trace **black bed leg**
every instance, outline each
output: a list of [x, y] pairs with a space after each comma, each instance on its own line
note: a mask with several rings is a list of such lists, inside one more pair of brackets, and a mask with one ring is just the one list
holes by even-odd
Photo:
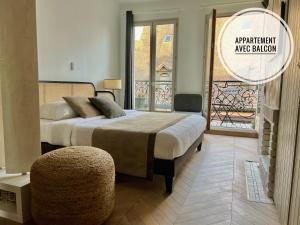
[[200, 150], [201, 152], [202, 145], [202, 141], [197, 148], [198, 153]]
[[166, 189], [166, 193], [171, 194], [173, 189], [173, 178], [174, 180], [173, 176], [171, 176], [165, 175], [165, 181]]

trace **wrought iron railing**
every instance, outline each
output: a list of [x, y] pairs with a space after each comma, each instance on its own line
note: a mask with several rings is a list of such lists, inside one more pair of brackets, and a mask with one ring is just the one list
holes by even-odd
[[140, 110], [149, 110], [150, 104], [150, 82], [148, 81], [135, 81], [135, 109]]
[[[172, 81], [155, 81], [154, 83], [153, 81], [154, 93], [154, 110], [159, 111], [171, 111], [172, 109], [172, 102], [173, 96], [172, 85], [173, 85]], [[145, 80], [136, 80], [135, 83], [135, 108], [139, 110], [150, 110], [150, 103], [151, 99], [150, 88], [150, 82]]]
[[256, 111], [257, 107], [258, 87], [256, 85], [252, 85], [239, 81], [213, 81], [212, 104], [212, 113], [211, 117], [212, 121], [219, 121], [218, 125], [221, 126], [225, 123], [230, 123], [233, 127], [238, 124], [253, 124], [255, 120]]
[[[255, 120], [257, 106], [258, 88], [256, 85], [250, 85], [240, 81], [213, 81], [212, 104], [212, 113], [211, 117], [212, 121], [215, 126], [226, 126], [243, 128], [244, 127], [252, 127]], [[152, 83], [155, 92], [154, 97], [154, 110], [159, 111], [172, 111], [172, 103], [173, 97], [172, 88], [173, 84], [172, 81], [157, 81]], [[145, 80], [135, 80], [135, 108], [139, 110], [150, 110], [151, 93], [150, 92], [150, 82]]]

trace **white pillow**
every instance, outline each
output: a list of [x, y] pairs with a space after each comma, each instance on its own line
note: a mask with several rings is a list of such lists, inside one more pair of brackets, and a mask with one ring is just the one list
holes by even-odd
[[73, 110], [66, 102], [62, 101], [60, 102], [56, 102], [44, 104], [40, 106], [40, 117], [41, 119], [54, 120], [58, 121], [59, 120], [69, 119], [72, 118], [77, 117], [77, 115]]

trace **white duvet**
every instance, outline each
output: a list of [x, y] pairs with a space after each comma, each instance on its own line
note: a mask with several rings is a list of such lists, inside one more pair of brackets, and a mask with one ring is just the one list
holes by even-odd
[[[144, 113], [139, 111], [131, 110], [126, 111], [126, 116], [114, 119], [107, 119], [103, 116], [94, 117], [85, 119], [83, 118], [75, 118], [59, 121], [45, 120], [41, 119], [41, 142], [47, 142], [53, 145], [70, 146], [91, 146], [92, 142], [92, 136], [94, 129], [103, 125], [128, 118], [135, 117]], [[206, 119], [199, 114], [190, 114], [189, 116], [169, 127], [159, 132], [156, 137], [154, 153], [155, 158], [164, 159], [173, 159], [183, 155], [188, 149], [204, 131], [206, 127]]]

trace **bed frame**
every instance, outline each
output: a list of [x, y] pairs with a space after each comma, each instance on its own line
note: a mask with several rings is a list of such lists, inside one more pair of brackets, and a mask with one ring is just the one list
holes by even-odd
[[115, 101], [115, 96], [113, 92], [109, 91], [96, 91], [96, 89], [93, 83], [89, 82], [80, 82], [58, 81], [39, 81], [39, 101], [40, 105], [47, 103], [59, 101], [63, 101], [62, 97], [67, 96], [84, 96], [89, 97], [100, 96], [105, 96]]
[[[53, 81], [40, 81], [40, 104], [42, 104], [61, 100], [62, 97], [67, 95], [74, 96], [78, 95], [92, 97], [91, 92], [93, 96], [100, 96], [104, 95], [110, 97], [115, 101], [115, 97], [113, 93], [109, 91], [96, 91], [95, 87], [93, 83], [83, 82], [75, 82]], [[165, 179], [166, 192], [170, 194], [173, 189], [173, 182], [175, 177], [181, 170], [184, 165], [188, 160], [196, 151], [200, 151], [202, 146], [203, 134], [201, 134], [199, 138], [191, 145], [184, 155], [174, 159], [175, 160], [166, 160], [154, 158], [153, 167], [153, 171], [155, 174], [164, 175]], [[65, 147], [64, 146], [52, 145], [43, 141], [41, 144], [42, 148], [42, 154], [45, 154], [54, 150]], [[52, 96], [52, 92], [56, 89], [56, 85], [58, 90], [54, 96], [48, 97], [46, 93], [50, 93]], [[83, 91], [86, 87], [90, 91]], [[65, 86], [69, 91], [64, 90]], [[193, 98], [195, 101], [195, 96]], [[186, 111], [191, 111], [190, 109]]]

